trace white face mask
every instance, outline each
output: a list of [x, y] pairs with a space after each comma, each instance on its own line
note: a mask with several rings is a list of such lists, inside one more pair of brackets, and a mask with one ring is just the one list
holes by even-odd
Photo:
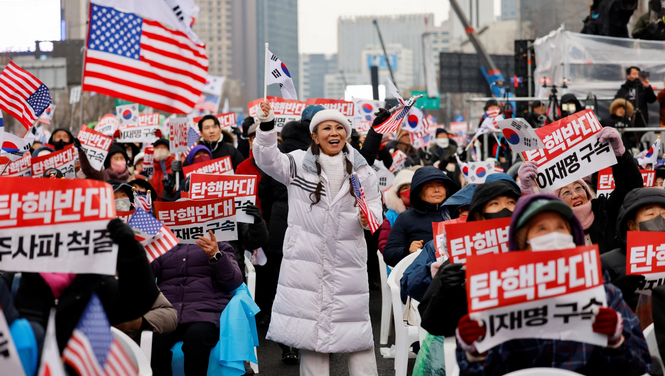
[[449, 139], [447, 138], [436, 138], [435, 141], [438, 147], [443, 148], [447, 148], [449, 145]]
[[115, 199], [115, 206], [117, 211], [129, 211], [131, 206], [130, 199], [126, 197], [122, 198]]
[[552, 232], [545, 235], [533, 238], [528, 241], [533, 251], [561, 250], [566, 249], [575, 248], [576, 246], [572, 235], [558, 232]]
[[161, 149], [156, 149], [154, 152], [154, 160], [158, 161], [162, 160], [166, 160], [170, 155], [170, 154], [169, 150], [164, 149], [160, 148]]

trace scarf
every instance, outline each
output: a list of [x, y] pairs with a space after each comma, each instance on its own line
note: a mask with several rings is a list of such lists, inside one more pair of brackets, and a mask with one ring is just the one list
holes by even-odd
[[335, 198], [341, 187], [344, 181], [345, 172], [344, 167], [344, 154], [341, 152], [332, 157], [320, 152], [319, 161], [322, 169], [326, 174], [330, 188], [331, 200]]
[[39, 273], [46, 283], [50, 288], [55, 298], [58, 299], [62, 293], [73, 281], [76, 276], [75, 273]]
[[593, 223], [595, 218], [594, 214], [592, 210], [592, 204], [590, 199], [586, 204], [576, 207], [572, 207], [573, 212], [580, 222], [582, 226], [585, 231], [589, 229]]

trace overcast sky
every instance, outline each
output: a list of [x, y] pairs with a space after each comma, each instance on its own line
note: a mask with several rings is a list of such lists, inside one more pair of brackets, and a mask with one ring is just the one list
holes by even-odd
[[[403, 0], [336, 0], [332, 1], [310, 0], [298, 0], [299, 35], [300, 53], [335, 53], [337, 49], [337, 20], [340, 16], [353, 15], [359, 16], [425, 13], [435, 13], [435, 26], [448, 18], [449, 4], [448, 0], [418, 0], [407, 2]], [[12, 49], [23, 50], [34, 46], [34, 40], [58, 40], [60, 36], [60, 9], [58, 0], [0, 0], [0, 52]], [[496, 14], [500, 5], [500, 0], [494, 0]]]

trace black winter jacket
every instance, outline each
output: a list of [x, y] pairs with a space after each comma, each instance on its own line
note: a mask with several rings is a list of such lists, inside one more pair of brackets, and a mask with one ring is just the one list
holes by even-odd
[[[651, 87], [646, 87], [640, 82], [629, 81], [627, 80], [616, 93], [615, 98], [624, 98], [631, 102], [635, 109], [639, 109], [644, 119], [643, 123], [642, 117], [637, 114], [634, 114], [635, 118], [635, 127], [644, 127], [648, 126], [649, 120], [649, 114], [648, 103], [654, 103], [657, 99], [656, 95]], [[639, 99], [639, 103], [635, 102]]]
[[435, 181], [440, 181], [444, 183], [447, 192], [446, 199], [459, 190], [459, 186], [439, 169], [432, 166], [428, 166], [418, 169], [414, 174], [411, 185], [411, 208], [401, 213], [397, 218], [391, 230], [383, 255], [386, 263], [391, 266], [395, 265], [410, 253], [409, 249], [412, 242], [422, 240], [424, 244], [433, 239], [432, 230], [432, 222], [439, 222], [449, 220], [450, 216], [447, 209], [443, 206], [443, 202], [439, 204], [432, 204], [423, 201], [420, 197], [423, 186], [427, 183]]
[[[220, 140], [216, 142], [207, 142], [202, 139], [199, 141], [199, 145], [206, 146], [212, 153], [212, 159], [216, 159], [221, 158], [225, 156], [230, 156], [234, 171], [238, 165], [246, 159], [234, 146], [228, 143], [223, 141], [223, 137], [220, 137]], [[186, 163], [183, 165], [187, 165]]]

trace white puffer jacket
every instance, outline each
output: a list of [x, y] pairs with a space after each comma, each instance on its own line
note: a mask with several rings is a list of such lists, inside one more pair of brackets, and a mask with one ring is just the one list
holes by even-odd
[[[285, 236], [280, 275], [267, 339], [293, 347], [323, 353], [342, 353], [355, 352], [373, 348], [373, 337], [369, 313], [369, 294], [366, 264], [367, 251], [355, 198], [349, 194], [349, 177], [345, 177], [344, 182], [336, 197], [331, 197], [326, 193], [330, 191], [325, 172], [320, 175], [324, 185], [319, 204], [313, 205], [309, 195], [316, 190], [317, 180], [315, 158], [310, 150], [305, 151], [297, 150], [284, 155], [278, 150], [276, 130], [265, 132], [257, 128], [257, 135], [252, 147], [257, 167], [287, 187], [289, 204], [288, 227]], [[346, 157], [350, 160], [363, 188], [369, 208], [381, 224], [382, 206], [375, 173], [362, 156], [354, 149], [348, 146], [352, 151]]]

